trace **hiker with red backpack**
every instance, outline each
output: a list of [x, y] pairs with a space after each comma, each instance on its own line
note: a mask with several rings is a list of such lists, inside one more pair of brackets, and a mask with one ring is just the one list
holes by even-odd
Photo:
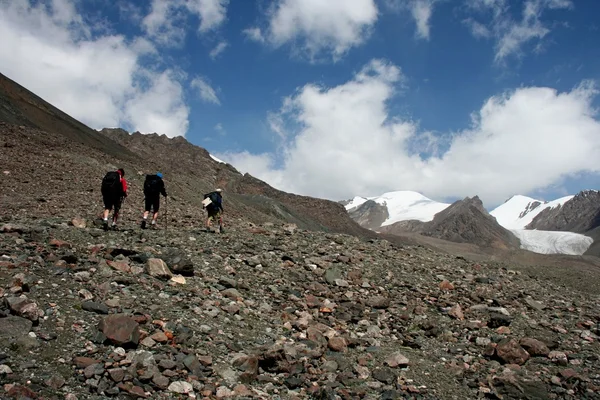
[[125, 173], [124, 169], [120, 168], [116, 171], [109, 171], [104, 177], [102, 181], [101, 190], [104, 204], [103, 221], [103, 228], [106, 232], [108, 229], [108, 216], [111, 210], [114, 208], [112, 223], [112, 229], [116, 231], [119, 212], [123, 201], [127, 196], [127, 183], [125, 179]]
[[224, 233], [223, 221], [222, 216], [223, 211], [222, 202], [222, 189], [217, 189], [210, 193], [204, 195], [204, 199], [202, 203], [204, 207], [202, 208], [207, 210], [206, 230], [208, 233], [211, 229], [211, 221], [217, 221], [219, 225], [219, 232]]
[[153, 215], [151, 223], [152, 227], [156, 227], [156, 221], [158, 217], [158, 213], [160, 206], [160, 195], [162, 194], [166, 200], [167, 196], [162, 173], [158, 172], [153, 175], [147, 175], [144, 184], [144, 188], [145, 204], [143, 218], [141, 224], [141, 229], [146, 229], [147, 223], [147, 218], [152, 208], [153, 211]]

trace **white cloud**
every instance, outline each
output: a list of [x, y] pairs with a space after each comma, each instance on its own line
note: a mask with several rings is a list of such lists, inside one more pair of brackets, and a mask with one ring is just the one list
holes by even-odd
[[221, 123], [217, 123], [214, 127], [214, 129], [219, 135], [224, 136], [228, 133], [226, 131], [225, 129]]
[[543, 12], [549, 9], [569, 9], [573, 7], [572, 0], [528, 0], [524, 2], [520, 21], [515, 21], [510, 16], [510, 8], [507, 0], [467, 0], [467, 5], [473, 10], [479, 12], [491, 11], [491, 19], [487, 24], [481, 23], [470, 17], [465, 21], [471, 30], [472, 34], [477, 37], [493, 37], [496, 42], [496, 51], [495, 58], [496, 62], [500, 62], [512, 55], [522, 55], [522, 49], [527, 43], [538, 41], [538, 45], [551, 31], [550, 27], [542, 21]]
[[370, 34], [371, 29], [378, 17], [378, 11], [374, 0], [306, 0], [302, 1], [292, 0], [275, 0], [268, 12], [268, 28], [263, 30], [255, 27], [246, 29], [244, 33], [250, 38], [261, 42], [266, 41], [273, 46], [278, 47], [288, 43], [296, 47], [296, 52], [313, 60], [325, 54], [336, 60], [340, 59], [350, 48], [361, 45]]
[[138, 91], [137, 95], [125, 104], [125, 114], [128, 119], [137, 130], [143, 133], [164, 133], [170, 136], [186, 133], [188, 126], [189, 109], [183, 101], [183, 89], [171, 71], [166, 71], [160, 74], [147, 72], [145, 77], [148, 87]]
[[251, 28], [243, 29], [242, 33], [249, 39], [257, 42], [264, 43], [265, 39], [260, 28], [254, 27]]
[[[375, 59], [345, 84], [329, 88], [308, 84], [286, 100], [278, 115], [278, 129], [284, 125], [283, 148], [280, 152], [255, 155], [245, 152], [218, 155], [240, 170], [261, 178], [282, 190], [337, 200], [350, 198], [355, 195], [373, 196], [392, 190], [416, 190], [434, 198], [459, 197], [478, 194], [488, 206], [499, 203], [514, 193], [526, 193], [549, 186], [568, 176], [583, 172], [600, 173], [600, 121], [591, 103], [598, 92], [591, 84], [584, 84], [568, 92], [558, 93], [555, 89], [540, 87], [524, 87], [489, 98], [474, 116], [472, 127], [463, 131], [434, 136], [431, 132], [421, 132], [417, 123], [390, 115], [389, 103], [403, 77], [398, 67]], [[421, 157], [420, 151], [433, 151], [432, 155]]]
[[200, 96], [205, 102], [207, 102], [219, 105], [221, 104], [219, 99], [215, 90], [208, 82], [205, 78], [197, 77], [192, 80], [191, 85], [193, 88], [197, 89]]
[[434, 3], [433, 0], [413, 0], [410, 6], [412, 15], [416, 23], [417, 29], [417, 36], [424, 39], [430, 39], [430, 20], [433, 10]]
[[217, 45], [209, 54], [212, 60], [216, 59], [220, 54], [224, 52], [224, 50], [228, 47], [228, 43], [226, 41], [222, 41], [217, 44]]
[[148, 35], [154, 40], [161, 45], [178, 47], [182, 45], [186, 35], [186, 17], [190, 14], [198, 17], [200, 21], [198, 28], [198, 32], [202, 34], [219, 28], [225, 21], [229, 0], [152, 0], [150, 12], [142, 21], [142, 25]]
[[227, 8], [229, 4], [229, 0], [187, 0], [186, 4], [189, 10], [196, 13], [200, 16], [201, 22], [198, 30], [203, 33], [218, 28], [225, 21], [226, 17]]
[[176, 78], [167, 71], [160, 73], [148, 71], [141, 63], [141, 58], [152, 54], [155, 50], [147, 40], [139, 39], [129, 42], [121, 35], [92, 34], [93, 27], [85, 23], [77, 13], [72, 1], [54, 0], [50, 5], [38, 4], [34, 6], [27, 0], [15, 0], [0, 3], [0, 36], [3, 44], [0, 48], [0, 70], [9, 77], [72, 116], [94, 128], [120, 126], [130, 129], [144, 131], [147, 126], [136, 110], [141, 103], [147, 108], [144, 115], [147, 120], [157, 121], [157, 126], [150, 129], [170, 136], [184, 135], [187, 129], [188, 110], [183, 103], [183, 95]]

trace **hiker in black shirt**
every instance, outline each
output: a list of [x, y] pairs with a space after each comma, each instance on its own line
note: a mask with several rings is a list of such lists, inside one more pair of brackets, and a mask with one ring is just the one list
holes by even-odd
[[148, 214], [152, 208], [153, 214], [151, 224], [154, 228], [157, 219], [160, 206], [160, 197], [161, 193], [166, 199], [167, 196], [162, 173], [158, 172], [154, 175], [147, 175], [144, 184], [145, 207], [141, 226], [142, 230], [146, 228]]
[[[222, 189], [216, 189], [215, 191], [204, 195], [203, 208], [207, 210], [206, 231], [210, 231], [211, 221], [215, 221], [218, 222], [219, 228], [219, 232], [224, 233], [223, 221], [222, 216], [223, 211], [222, 200]], [[204, 202], [208, 202], [207, 206]], [[206, 199], [210, 199], [210, 201]]]

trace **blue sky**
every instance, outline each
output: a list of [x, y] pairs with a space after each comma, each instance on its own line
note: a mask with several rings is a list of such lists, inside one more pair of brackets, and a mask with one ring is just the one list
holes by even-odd
[[131, 131], [184, 135], [192, 143], [283, 190], [337, 200], [358, 196], [372, 196], [394, 190], [416, 190], [441, 202], [478, 194], [490, 208], [516, 193], [549, 199], [600, 185], [600, 120], [597, 113], [600, 70], [600, 2], [561, 0], [265, 0], [153, 0], [148, 2], [95, 0], [0, 0], [0, 36], [7, 38], [0, 50], [0, 71], [94, 128], [119, 126]]

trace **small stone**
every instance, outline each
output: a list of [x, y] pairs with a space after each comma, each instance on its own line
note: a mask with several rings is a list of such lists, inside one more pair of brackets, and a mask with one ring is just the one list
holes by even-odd
[[90, 301], [87, 301], [82, 303], [81, 308], [86, 311], [93, 312], [99, 314], [108, 314], [109, 312], [109, 308], [104, 304], [94, 302]]
[[389, 299], [383, 296], [375, 296], [371, 298], [369, 298], [366, 302], [366, 304], [371, 307], [378, 309], [385, 309], [389, 307], [390, 303]]
[[479, 346], [485, 347], [489, 345], [491, 343], [491, 339], [484, 337], [477, 337], [476, 340], [476, 344]]
[[116, 368], [108, 370], [108, 372], [112, 380], [117, 383], [122, 382], [125, 376], [125, 370], [124, 370], [120, 368]]
[[447, 280], [443, 280], [439, 285], [440, 289], [449, 291], [450, 290], [454, 290], [455, 288], [455, 287], [452, 283]]
[[151, 276], [160, 279], [168, 280], [174, 277], [172, 273], [165, 262], [161, 259], [155, 258], [151, 258], [147, 260], [146, 268], [146, 272]]
[[123, 314], [113, 314], [106, 317], [100, 322], [99, 327], [100, 330], [112, 344], [119, 346], [135, 346], [138, 344], [140, 336], [139, 324], [132, 318]]
[[341, 337], [331, 337], [328, 342], [328, 347], [332, 350], [338, 352], [346, 352], [347, 350], [347, 343], [345, 339]]
[[451, 308], [448, 312], [449, 315], [459, 320], [464, 320], [464, 315], [461, 307], [460, 304], [457, 304]]
[[522, 365], [528, 360], [530, 356], [528, 352], [520, 346], [516, 340], [512, 339], [506, 339], [500, 342], [496, 348], [496, 350], [498, 357], [508, 364], [513, 364]]
[[150, 337], [146, 337], [139, 343], [142, 345], [146, 347], [152, 347], [157, 343]]
[[242, 296], [240, 292], [237, 289], [233, 288], [228, 288], [230, 289], [223, 290], [221, 293], [223, 296], [235, 301], [242, 298]]
[[100, 363], [101, 362], [97, 360], [92, 358], [86, 357], [75, 357], [73, 360], [73, 364], [78, 368], [85, 368], [91, 365]]
[[73, 218], [71, 221], [71, 225], [77, 228], [82, 229], [86, 228], [86, 220], [82, 218]]
[[184, 276], [180, 275], [174, 275], [170, 280], [170, 281], [178, 284], [182, 284], [182, 285], [186, 284], [186, 279]]
[[163, 332], [158, 331], [150, 337], [155, 341], [159, 343], [165, 343], [169, 341], [167, 335]]
[[193, 387], [190, 383], [183, 381], [175, 381], [177, 382], [173, 382], [168, 386], [168, 390], [175, 393], [186, 394], [192, 393], [193, 391]]
[[12, 374], [13, 372], [9, 366], [5, 365], [0, 365], [0, 375], [5, 375]]
[[163, 390], [168, 388], [169, 384], [169, 378], [161, 374], [157, 373], [152, 377], [152, 382], [159, 388]]
[[548, 356], [550, 351], [546, 344], [538, 340], [531, 338], [522, 338], [519, 343], [531, 356]]
[[543, 303], [527, 298], [525, 301], [529, 307], [530, 306], [533, 310], [534, 309], [538, 311], [542, 311], [545, 307]]
[[46, 385], [56, 390], [57, 390], [61, 388], [65, 385], [66, 381], [65, 380], [62, 376], [58, 375], [55, 374], [47, 380], [45, 381]]
[[394, 352], [396, 353], [391, 354], [385, 361], [386, 364], [393, 368], [397, 367], [401, 367], [408, 366], [409, 364], [409, 359], [399, 352]]
[[234, 394], [233, 393], [230, 389], [225, 386], [221, 386], [217, 389], [216, 393], [216, 397], [219, 398], [225, 398], [230, 397]]

